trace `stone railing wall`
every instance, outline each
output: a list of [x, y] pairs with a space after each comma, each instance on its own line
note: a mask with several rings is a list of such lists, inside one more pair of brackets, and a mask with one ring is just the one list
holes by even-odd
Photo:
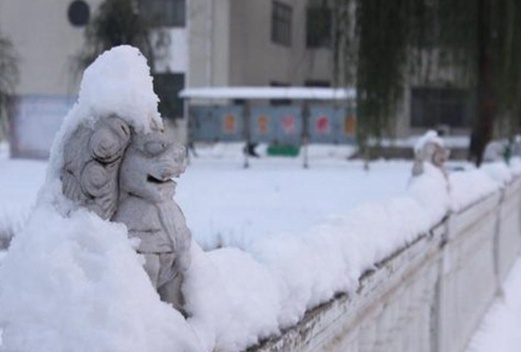
[[307, 313], [298, 325], [284, 332], [280, 337], [265, 341], [259, 346], [251, 348], [249, 352], [303, 351], [382, 352], [460, 352], [464, 350], [469, 340], [495, 296], [501, 292], [501, 285], [520, 252], [521, 246], [521, 179], [517, 179], [501, 191], [493, 194], [459, 212], [451, 214], [429, 232], [377, 265], [375, 270], [364, 275], [360, 280], [360, 286], [355, 294], [347, 295], [343, 294]]

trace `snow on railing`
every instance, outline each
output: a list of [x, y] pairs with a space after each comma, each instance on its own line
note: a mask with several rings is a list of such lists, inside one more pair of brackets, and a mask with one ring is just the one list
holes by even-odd
[[[338, 295], [333, 299], [308, 312], [298, 324], [284, 332], [281, 336], [264, 341], [249, 352], [300, 351], [402, 351], [459, 352], [464, 350], [471, 336], [496, 294], [501, 291], [501, 284], [521, 250], [521, 179], [516, 171], [507, 174], [505, 166], [497, 164], [484, 167], [488, 174], [495, 175], [495, 180], [500, 181], [501, 187], [484, 184], [482, 190], [472, 197], [468, 195], [452, 201], [452, 212], [438, 224], [404, 248], [390, 255], [360, 277], [359, 286], [356, 292]], [[458, 176], [454, 175], [456, 180], [452, 185], [456, 192], [464, 193]], [[474, 176], [478, 180], [483, 182], [485, 175]]]

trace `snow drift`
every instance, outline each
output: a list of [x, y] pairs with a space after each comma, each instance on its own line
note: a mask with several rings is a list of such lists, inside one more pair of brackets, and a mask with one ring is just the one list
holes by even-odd
[[98, 117], [117, 114], [138, 130], [149, 131], [152, 124], [162, 125], [157, 109], [157, 99], [152, 89], [152, 81], [145, 58], [134, 48], [123, 46], [104, 53], [85, 71], [77, 103], [66, 117], [53, 145], [45, 183], [40, 191], [36, 206], [25, 227], [14, 239], [0, 270], [0, 319], [3, 329], [3, 342], [1, 349], [5, 351], [50, 352], [69, 351], [194, 351], [201, 350], [194, 332], [179, 313], [160, 301], [158, 296], [152, 288], [142, 267], [142, 263], [128, 239], [125, 226], [105, 221], [83, 209], [78, 209], [62, 195], [59, 174], [63, 164], [64, 143], [81, 123], [94, 123]]

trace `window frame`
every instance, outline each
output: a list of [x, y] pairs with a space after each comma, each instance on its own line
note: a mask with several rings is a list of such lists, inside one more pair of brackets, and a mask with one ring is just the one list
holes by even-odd
[[[306, 9], [306, 48], [312, 49], [327, 48], [332, 48], [332, 38], [333, 14], [331, 8], [326, 6], [316, 6], [308, 6]], [[321, 34], [311, 30], [310, 26], [312, 21], [316, 23], [319, 21], [325, 21], [322, 23]]]
[[274, 43], [290, 47], [292, 44], [292, 23], [293, 9], [291, 5], [285, 3], [280, 1], [274, 0], [272, 3], [271, 26], [271, 41]]
[[410, 126], [414, 128], [433, 128], [441, 124], [448, 125], [453, 128], [467, 128], [471, 126], [472, 114], [472, 96], [470, 91], [462, 88], [444, 87], [428, 87], [420, 86], [418, 87], [411, 87], [410, 112]]

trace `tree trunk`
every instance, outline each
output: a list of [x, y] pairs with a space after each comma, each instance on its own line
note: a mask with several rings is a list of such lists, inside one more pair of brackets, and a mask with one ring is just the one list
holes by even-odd
[[490, 0], [479, 0], [478, 5], [478, 58], [479, 66], [477, 92], [478, 102], [478, 112], [471, 136], [469, 152], [469, 159], [479, 167], [483, 160], [483, 156], [486, 146], [493, 136], [494, 118], [496, 108], [496, 104], [494, 96], [492, 76], [491, 49], [491, 5]]

